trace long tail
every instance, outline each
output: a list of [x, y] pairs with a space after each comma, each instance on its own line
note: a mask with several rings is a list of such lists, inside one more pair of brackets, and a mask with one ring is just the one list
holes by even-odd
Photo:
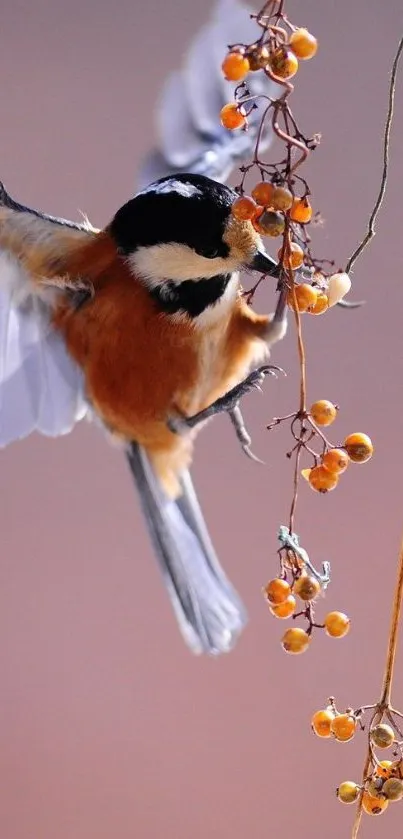
[[214, 551], [193, 487], [189, 473], [185, 472], [181, 477], [182, 495], [176, 502], [166, 496], [156, 477], [145, 452], [141, 447], [133, 442], [127, 453], [128, 462], [139, 493], [143, 510], [156, 553], [181, 631], [186, 642], [193, 652], [216, 655], [232, 649], [247, 620], [245, 608], [224, 573]]

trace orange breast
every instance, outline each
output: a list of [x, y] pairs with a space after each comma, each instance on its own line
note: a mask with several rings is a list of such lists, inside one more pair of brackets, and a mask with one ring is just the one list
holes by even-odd
[[195, 413], [205, 407], [243, 378], [255, 356], [258, 344], [260, 356], [265, 345], [258, 339], [260, 330], [267, 320], [256, 315], [238, 299], [222, 321], [200, 331], [190, 322], [161, 314], [144, 286], [135, 279], [123, 261], [118, 257], [109, 237], [100, 235], [80, 254], [73, 254], [74, 264], [66, 266], [69, 276], [83, 277], [93, 282], [95, 293], [93, 299], [75, 311], [66, 302], [58, 308], [54, 320], [55, 326], [63, 333], [68, 349], [84, 371], [89, 399], [107, 427], [124, 439], [135, 440], [147, 448], [161, 477], [172, 488], [175, 482], [174, 474], [190, 461], [192, 450], [192, 437], [184, 439], [170, 432], [167, 426], [167, 418], [176, 413]]

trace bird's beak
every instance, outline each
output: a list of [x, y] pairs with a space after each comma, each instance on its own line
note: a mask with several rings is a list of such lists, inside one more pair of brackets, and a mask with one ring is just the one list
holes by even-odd
[[255, 271], [277, 277], [279, 274], [279, 266], [274, 260], [263, 251], [259, 249], [249, 262], [246, 267]]

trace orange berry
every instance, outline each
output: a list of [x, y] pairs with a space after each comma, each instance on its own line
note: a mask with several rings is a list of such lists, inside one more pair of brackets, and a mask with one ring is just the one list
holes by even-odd
[[246, 196], [242, 196], [236, 199], [232, 205], [231, 211], [233, 216], [239, 220], [249, 220], [253, 219], [255, 215], [257, 210], [257, 206], [255, 202], [251, 197]]
[[385, 811], [389, 803], [387, 799], [380, 797], [372, 796], [369, 792], [365, 791], [363, 795], [362, 804], [363, 809], [367, 814], [372, 815], [379, 815]]
[[295, 198], [291, 207], [290, 216], [291, 220], [295, 221], [299, 223], [307, 223], [311, 220], [312, 214], [312, 208], [307, 198]]
[[234, 103], [228, 103], [221, 109], [220, 116], [222, 125], [229, 130], [233, 130], [244, 127], [246, 124], [246, 118], [241, 108], [240, 108]]
[[256, 203], [264, 207], [271, 205], [271, 199], [273, 192], [274, 188], [271, 183], [262, 181], [256, 184], [252, 191], [252, 196]]
[[311, 725], [312, 729], [317, 736], [323, 738], [329, 738], [332, 736], [331, 731], [331, 724], [335, 716], [334, 712], [329, 708], [315, 712], [311, 720]]
[[270, 57], [268, 49], [263, 46], [261, 47], [254, 47], [248, 52], [247, 56], [249, 63], [251, 71], [257, 71], [262, 68], [266, 67]]
[[370, 459], [374, 450], [371, 439], [365, 433], [354, 433], [347, 436], [343, 444], [351, 460], [358, 463], [364, 463]]
[[383, 785], [382, 789], [382, 793], [386, 798], [388, 800], [395, 801], [403, 799], [403, 783], [401, 779], [395, 778], [388, 778]]
[[329, 471], [339, 474], [343, 473], [347, 468], [350, 461], [347, 452], [342, 449], [336, 448], [328, 450], [323, 456], [322, 463]]
[[227, 53], [227, 55], [222, 63], [222, 72], [227, 80], [237, 82], [245, 78], [250, 68], [249, 60], [239, 52], [233, 52]]
[[379, 777], [384, 778], [388, 778], [392, 776], [398, 772], [398, 764], [394, 763], [389, 760], [382, 760], [376, 767], [376, 773]]
[[343, 781], [336, 790], [336, 794], [339, 800], [344, 803], [354, 803], [357, 799], [359, 795], [360, 791], [359, 785], [354, 782], [348, 781]]
[[331, 732], [336, 739], [341, 742], [345, 742], [351, 739], [354, 735], [357, 724], [357, 719], [351, 714], [345, 713], [335, 716], [331, 723]]
[[383, 779], [375, 775], [367, 782], [366, 789], [369, 794], [374, 797], [379, 797], [382, 793], [383, 782], [384, 783]]
[[259, 220], [264, 211], [264, 207], [262, 206], [258, 206], [255, 215], [252, 219], [252, 224], [254, 228], [260, 235], [264, 235], [264, 231], [263, 230], [260, 226]]
[[389, 748], [393, 743], [395, 739], [395, 735], [393, 729], [390, 725], [384, 723], [380, 723], [371, 729], [370, 733], [371, 739], [374, 745], [379, 748]]
[[288, 598], [291, 593], [291, 588], [286, 580], [279, 578], [275, 578], [266, 585], [264, 592], [266, 599], [272, 604], [277, 605], [284, 602]]
[[[295, 294], [297, 302], [298, 311], [301, 313], [309, 311], [313, 305], [314, 307], [317, 297], [317, 290], [313, 287], [306, 283], [303, 283], [299, 285], [295, 285]], [[287, 301], [290, 308], [294, 309], [294, 297], [291, 289], [290, 289], [287, 296]]]
[[338, 485], [339, 476], [335, 473], [330, 471], [323, 466], [316, 466], [311, 469], [308, 480], [311, 487], [316, 491], [323, 493], [333, 490]]
[[272, 200], [271, 205], [274, 209], [279, 210], [284, 212], [290, 209], [292, 205], [293, 201], [293, 196], [291, 192], [287, 188], [283, 187], [274, 187], [272, 196]]
[[276, 617], [280, 619], [285, 619], [289, 617], [294, 613], [296, 606], [296, 599], [291, 593], [284, 601], [276, 605], [270, 607], [270, 612]]
[[289, 45], [293, 52], [294, 52], [298, 59], [306, 60], [311, 58], [316, 54], [318, 46], [317, 39], [305, 28], [299, 28], [293, 32], [289, 40]]
[[285, 224], [285, 220], [283, 215], [277, 211], [269, 210], [265, 210], [259, 217], [259, 225], [265, 235], [268, 235], [272, 237], [276, 237], [280, 235], [284, 232]]
[[307, 601], [315, 599], [320, 592], [321, 588], [319, 582], [313, 577], [303, 573], [295, 582], [293, 588], [293, 592], [299, 596], [302, 600]]
[[344, 637], [348, 632], [350, 628], [350, 619], [343, 613], [336, 611], [328, 613], [325, 618], [325, 629], [327, 634], [332, 637]]
[[284, 635], [282, 641], [283, 649], [287, 652], [293, 654], [299, 654], [305, 652], [311, 641], [311, 636], [307, 634], [307, 632], [300, 628], [296, 627], [287, 630]]
[[[296, 243], [291, 243], [290, 254], [284, 257], [283, 263], [286, 268], [289, 268], [291, 263], [291, 267], [295, 269], [300, 267], [304, 260], [304, 252], [302, 248]], [[282, 247], [278, 252], [278, 257], [280, 261], [282, 254]], [[313, 288], [310, 285], [309, 288]]]
[[316, 424], [322, 426], [327, 426], [333, 423], [337, 415], [337, 410], [333, 403], [327, 400], [319, 400], [312, 404], [309, 413]]
[[309, 309], [309, 314], [319, 315], [325, 312], [329, 308], [329, 304], [328, 299], [326, 294], [321, 291], [318, 291], [317, 299], [315, 304]]
[[282, 79], [288, 79], [294, 76], [298, 69], [298, 61], [294, 52], [282, 46], [275, 50], [273, 54], [270, 56], [268, 64], [274, 75]]

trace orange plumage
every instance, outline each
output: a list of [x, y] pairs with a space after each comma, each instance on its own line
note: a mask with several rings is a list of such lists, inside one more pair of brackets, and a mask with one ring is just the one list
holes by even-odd
[[[115, 244], [105, 230], [61, 259], [54, 270], [58, 275], [65, 273], [72, 284], [84, 281], [94, 288], [94, 298], [76, 312], [66, 301], [60, 304], [54, 316], [54, 325], [62, 332], [69, 351], [85, 373], [88, 398], [107, 427], [113, 433], [127, 440], [135, 440], [145, 447], [166, 490], [173, 494], [177, 492], [176, 473], [190, 463], [195, 430], [184, 438], [167, 429], [167, 417], [184, 416], [199, 412], [225, 393], [246, 374], [252, 361], [265, 356], [264, 332], [269, 322], [269, 317], [257, 315], [246, 303], [239, 292], [234, 304], [223, 319], [199, 331], [189, 319], [175, 319], [160, 312], [145, 286], [135, 278], [125, 261], [117, 254]], [[206, 349], [209, 345], [213, 349], [211, 364], [206, 367]], [[203, 373], [203, 388], [199, 384]]]

